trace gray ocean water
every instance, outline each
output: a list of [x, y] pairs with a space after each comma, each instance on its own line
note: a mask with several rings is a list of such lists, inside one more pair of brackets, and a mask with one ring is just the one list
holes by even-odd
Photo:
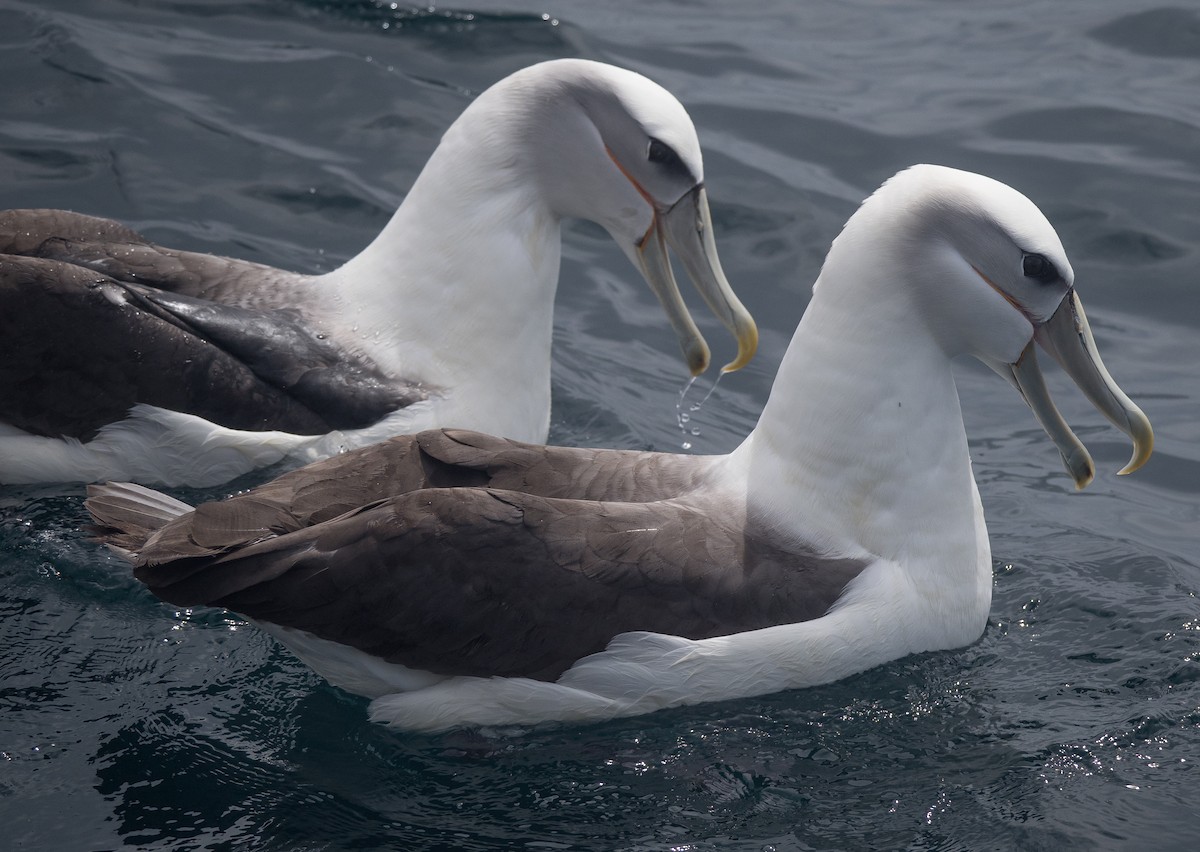
[[[1050, 443], [1014, 392], [990, 372], [966, 365], [960, 372], [963, 407], [995, 553], [995, 595], [986, 636], [965, 650], [907, 658], [834, 685], [587, 726], [549, 726], [506, 736], [397, 734], [367, 722], [365, 701], [334, 690], [241, 619], [216, 611], [179, 611], [156, 601], [86, 538], [79, 486], [0, 487], [0, 848], [31, 850], [173, 849], [418, 850], [1200, 849], [1200, 9], [1190, 0], [1027, 0], [1013, 3], [910, 0], [511, 2], [416, 9], [388, 1], [0, 0], [0, 207], [60, 207], [121, 219], [159, 242], [309, 271], [328, 270], [363, 247], [383, 225], [448, 124], [486, 85], [535, 60], [581, 55], [638, 69], [677, 93], [697, 122], [724, 269], [762, 327], [762, 349], [750, 368], [727, 377], [681, 430], [676, 405], [686, 374], [654, 298], [599, 228], [569, 226], [556, 315], [554, 443], [726, 452], [753, 426], [829, 243], [859, 201], [892, 172], [919, 161], [979, 170], [1026, 192], [1059, 228], [1108, 367], [1155, 423], [1157, 454], [1138, 474], [1116, 478], [1129, 447], [1065, 381], [1051, 381], [1060, 406], [1102, 468], [1091, 489], [1075, 494]], [[176, 494], [190, 500], [229, 494], [238, 487]], [[711, 321], [717, 359], [732, 353]]]

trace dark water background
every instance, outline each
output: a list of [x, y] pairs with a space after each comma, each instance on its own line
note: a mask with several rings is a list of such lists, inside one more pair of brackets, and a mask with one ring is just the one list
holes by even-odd
[[1128, 446], [1064, 381], [1051, 388], [1103, 471], [1089, 491], [1073, 494], [1052, 446], [1008, 386], [980, 368], [961, 370], [963, 405], [995, 552], [995, 596], [987, 635], [964, 650], [909, 658], [834, 685], [587, 726], [544, 727], [513, 737], [399, 735], [366, 722], [364, 701], [335, 691], [256, 631], [224, 613], [176, 611], [155, 601], [83, 536], [78, 486], [0, 488], [0, 847], [25, 850], [174, 849], [450, 849], [719, 850], [898, 849], [1200, 849], [1200, 341], [1200, 8], [1130, 0], [715, 2], [512, 2], [417, 11], [378, 2], [0, 0], [0, 206], [63, 207], [124, 220], [160, 242], [310, 271], [328, 270], [361, 248], [384, 223], [449, 122], [488, 84], [533, 61], [574, 54], [647, 72], [681, 97], [699, 126], [723, 265], [763, 329], [763, 347], [750, 369], [725, 378], [685, 435], [674, 421], [683, 369], [654, 299], [598, 228], [569, 227], [556, 317], [554, 442], [724, 452], [752, 427], [830, 240], [863, 196], [900, 167], [924, 160], [986, 172], [1033, 197], [1059, 229], [1109, 368], [1154, 421], [1159, 448], [1143, 472], [1117, 480]]

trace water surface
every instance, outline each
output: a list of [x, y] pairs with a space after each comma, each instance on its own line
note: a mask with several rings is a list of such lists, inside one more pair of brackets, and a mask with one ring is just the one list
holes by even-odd
[[[0, 206], [62, 207], [123, 220], [159, 242], [309, 271], [328, 270], [364, 246], [385, 222], [447, 125], [488, 84], [532, 61], [585, 55], [641, 70], [677, 93], [698, 123], [724, 268], [763, 328], [761, 353], [747, 370], [728, 377], [682, 433], [674, 410], [685, 372], [653, 298], [599, 228], [569, 226], [556, 317], [554, 442], [722, 453], [752, 427], [830, 241], [863, 196], [902, 166], [928, 161], [985, 172], [1027, 193], [1059, 228], [1108, 367], [1154, 421], [1157, 454], [1135, 477], [1115, 478], [1128, 446], [1063, 380], [1051, 383], [1064, 414], [1093, 451], [1102, 472], [1089, 491], [1074, 494], [1051, 445], [1012, 390], [988, 371], [964, 365], [959, 386], [995, 553], [995, 595], [987, 634], [969, 649], [904, 659], [837, 684], [587, 726], [549, 726], [513, 736], [395, 734], [365, 721], [365, 701], [334, 690], [241, 620], [218, 611], [179, 611], [156, 601], [86, 538], [78, 486], [0, 487], [0, 819], [10, 848], [34, 850], [165, 849], [432, 849], [793, 850], [867, 848], [1009, 849], [1195, 849], [1200, 755], [1200, 378], [1200, 11], [1135, 0], [1004, 2], [861, 1], [512, 3], [414, 9], [378, 2], [0, 1]], [[721, 359], [724, 337], [701, 317]]]

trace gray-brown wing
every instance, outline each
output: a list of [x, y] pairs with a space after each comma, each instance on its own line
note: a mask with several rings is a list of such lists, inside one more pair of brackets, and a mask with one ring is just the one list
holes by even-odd
[[411, 492], [301, 530], [268, 539], [219, 556], [176, 559], [146, 548], [135, 571], [157, 596], [176, 604], [221, 606], [259, 620], [297, 628], [409, 667], [447, 674], [523, 676], [552, 680], [579, 658], [602, 649], [616, 634], [637, 629], [700, 638], [820, 617], [864, 564], [781, 547], [764, 533], [747, 527], [737, 506], [702, 508], [685, 500], [620, 503], [557, 499], [488, 488], [453, 488]]
[[16, 209], [0, 211], [0, 254], [48, 259], [75, 265], [121, 282], [142, 284], [168, 292], [254, 309], [286, 307], [295, 302], [295, 291], [304, 277], [245, 260], [195, 252], [180, 251], [158, 246], [126, 226], [112, 220], [54, 209]]
[[[400, 436], [305, 466], [249, 491], [222, 501], [202, 505], [195, 512], [162, 527], [152, 541], [162, 559], [230, 551], [265, 538], [318, 524], [370, 504], [422, 489], [489, 487], [545, 497], [598, 501], [642, 502], [659, 501], [688, 494], [706, 480], [712, 458], [659, 453], [553, 447], [518, 442], [465, 430], [431, 430], [414, 435]], [[120, 516], [101, 521], [125, 529]]]
[[264, 301], [295, 302], [300, 277], [241, 261], [162, 249], [115, 222], [56, 211], [10, 211], [0, 214], [0, 420], [37, 435], [89, 439], [103, 426], [124, 417], [133, 404], [142, 403], [193, 414], [230, 428], [311, 434], [365, 427], [427, 395], [425, 390], [387, 376], [373, 364], [317, 334], [295, 308], [267, 306]]

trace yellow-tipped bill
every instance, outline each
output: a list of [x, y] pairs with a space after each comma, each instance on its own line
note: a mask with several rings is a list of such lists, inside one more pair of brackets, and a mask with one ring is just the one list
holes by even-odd
[[722, 270], [716, 248], [706, 194], [702, 185], [696, 187], [665, 212], [656, 211], [653, 223], [638, 247], [637, 256], [640, 268], [649, 285], [658, 298], [678, 336], [692, 375], [697, 375], [707, 368], [710, 356], [709, 349], [684, 303], [673, 274], [667, 252], [668, 244], [675, 251], [697, 289], [713, 312], [738, 340], [738, 356], [722, 368], [723, 373], [739, 369], [750, 361], [757, 348], [758, 334], [755, 322], [732, 290]]
[[[1052, 356], [1102, 414], [1133, 440], [1132, 459], [1117, 473], [1126, 475], [1140, 468], [1151, 455], [1153, 447], [1153, 431], [1149, 420], [1141, 410], [1119, 387], [1104, 366], [1079, 299], [1072, 288], [1051, 317], [1035, 329], [1034, 340]], [[1065, 422], [1050, 397], [1039, 369], [1031, 342], [1016, 363], [1008, 366], [1013, 380], [1042, 425], [1062, 454], [1065, 466], [1080, 490], [1090, 483], [1094, 475], [1094, 465], [1087, 451]]]

